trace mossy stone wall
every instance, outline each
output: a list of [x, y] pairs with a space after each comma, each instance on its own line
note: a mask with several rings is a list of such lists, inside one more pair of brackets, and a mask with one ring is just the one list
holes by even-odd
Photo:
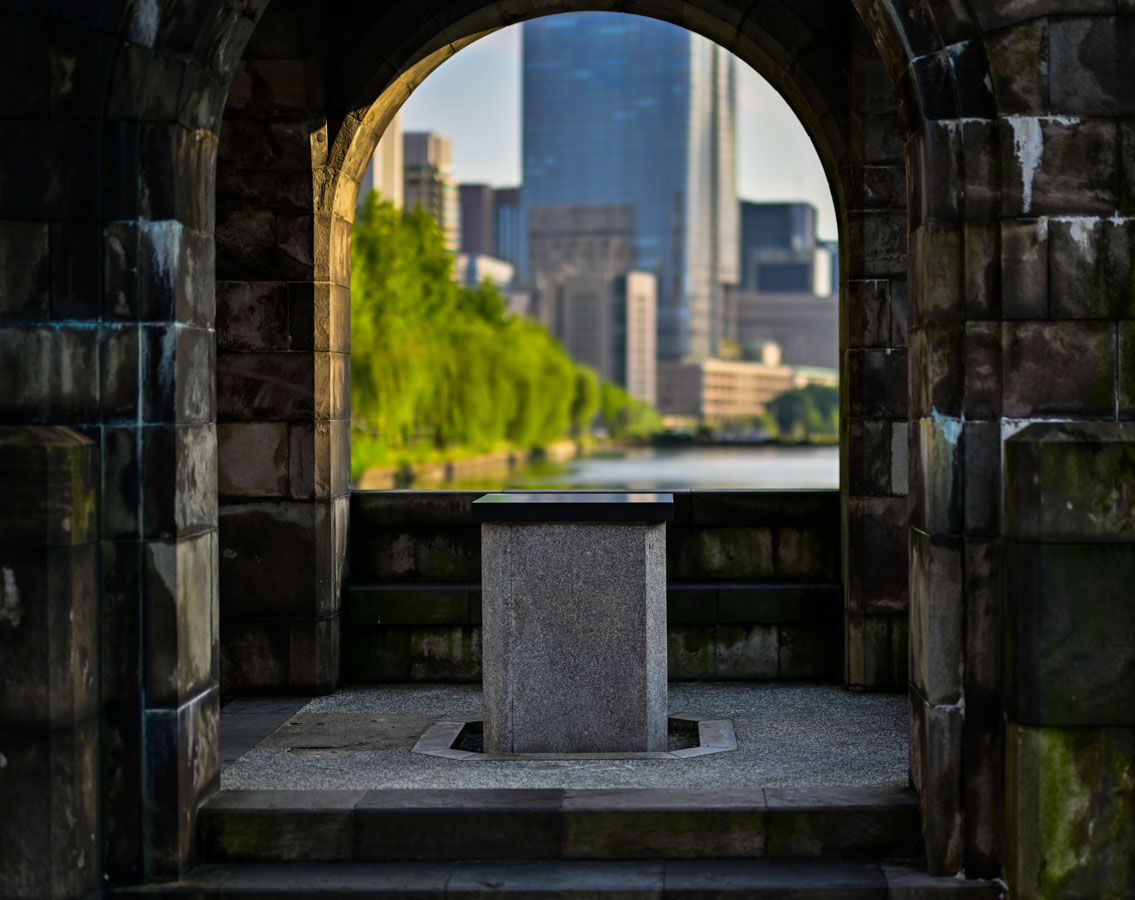
[[1135, 582], [1135, 431], [1130, 424], [1044, 423], [1030, 426], [1006, 442], [1004, 611], [1005, 705], [1005, 875], [1014, 895], [1019, 897], [1126, 896], [1135, 882], [1135, 614], [1131, 585]]

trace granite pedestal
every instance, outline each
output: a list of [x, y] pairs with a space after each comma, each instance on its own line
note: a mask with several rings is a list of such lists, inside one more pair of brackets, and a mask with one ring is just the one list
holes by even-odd
[[667, 740], [666, 581], [665, 522], [673, 517], [672, 494], [517, 493], [488, 495], [473, 503], [474, 518], [482, 523], [483, 714], [486, 753], [664, 752]]

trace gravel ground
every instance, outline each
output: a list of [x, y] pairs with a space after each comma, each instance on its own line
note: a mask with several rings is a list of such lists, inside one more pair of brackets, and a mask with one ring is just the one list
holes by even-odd
[[[318, 741], [296, 741], [302, 746], [258, 746], [244, 753], [222, 772], [223, 789], [498, 788], [763, 787], [883, 785], [906, 785], [908, 776], [907, 703], [904, 694], [854, 694], [836, 686], [789, 683], [686, 683], [670, 685], [670, 712], [732, 718], [738, 743], [738, 750], [681, 760], [459, 761], [410, 753], [409, 741], [395, 737], [402, 747], [357, 750], [360, 715], [376, 714], [372, 728], [393, 728], [399, 718], [475, 718], [480, 716], [480, 689], [472, 685], [408, 685], [349, 687], [309, 702], [292, 719], [310, 727], [313, 717], [326, 732]], [[226, 738], [226, 718], [237, 715], [244, 721], [257, 712], [256, 702], [237, 701], [221, 712], [222, 744]], [[286, 722], [268, 743], [288, 745]]]

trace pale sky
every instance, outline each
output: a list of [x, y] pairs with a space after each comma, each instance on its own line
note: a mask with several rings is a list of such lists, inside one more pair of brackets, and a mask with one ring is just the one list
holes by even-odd
[[[500, 187], [519, 185], [521, 177], [520, 148], [520, 26], [510, 26], [476, 42], [447, 60], [424, 81], [402, 108], [402, 128], [407, 131], [432, 131], [452, 138], [454, 174], [459, 183], [480, 182]], [[738, 63], [738, 189], [742, 199], [760, 201], [802, 201], [812, 203], [819, 210], [818, 229], [821, 239], [836, 239], [837, 227], [832, 199], [820, 161], [803, 128], [786, 103], [765, 80], [744, 63]]]

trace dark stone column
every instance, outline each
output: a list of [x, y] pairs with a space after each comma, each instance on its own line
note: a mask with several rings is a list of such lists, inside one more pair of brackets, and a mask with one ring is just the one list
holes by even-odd
[[844, 680], [854, 690], [904, 690], [907, 680], [909, 591], [907, 574], [908, 482], [907, 370], [908, 366], [907, 202], [902, 129], [895, 93], [878, 52], [861, 23], [856, 25], [850, 62], [847, 166], [840, 172], [845, 184], [846, 227], [841, 237], [841, 488], [844, 498], [843, 584], [845, 589]]
[[230, 90], [221, 135], [217, 192], [217, 365], [220, 521], [221, 693], [318, 693], [334, 689], [339, 679], [340, 582], [346, 549], [350, 463], [349, 358], [349, 220], [322, 209], [324, 187], [334, 180], [320, 78], [319, 19], [311, 5], [286, 1], [272, 4], [251, 38]]
[[98, 454], [96, 443], [62, 426], [0, 426], [0, 655], [4, 690], [0, 691], [0, 848], [0, 895], [15, 898], [83, 896], [98, 883], [100, 825], [98, 596], [97, 592]]
[[1006, 878], [1015, 897], [1121, 896], [1135, 883], [1135, 646], [1135, 427], [1131, 423], [1033, 424], [1005, 443], [1005, 569], [1004, 584], [1006, 697], [1005, 800]]

